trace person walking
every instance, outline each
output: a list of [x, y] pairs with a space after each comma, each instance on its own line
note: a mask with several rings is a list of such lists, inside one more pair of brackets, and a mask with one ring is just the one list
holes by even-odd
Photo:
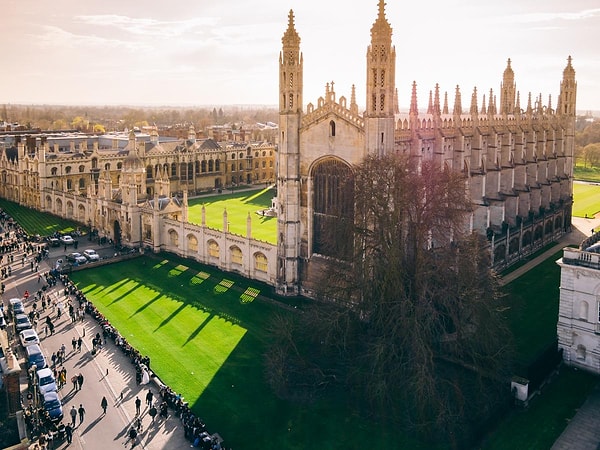
[[76, 337], [73, 337], [72, 340], [72, 346], [73, 352], [75, 352], [77, 348], [77, 341]]
[[85, 413], [86, 412], [82, 404], [81, 403], [78, 409], [79, 416], [80, 422], [80, 426], [84, 419]]
[[72, 423], [72, 428], [75, 428], [76, 424], [77, 410], [74, 405], [73, 405], [70, 411], [70, 415], [72, 420], [71, 425]]
[[83, 389], [82, 388], [83, 382], [84, 382], [84, 378], [81, 372], [80, 372], [77, 377], [78, 379], [79, 390]]
[[146, 403], [148, 406], [149, 408], [152, 404], [153, 398], [153, 394], [151, 390], [149, 389], [146, 395]]
[[103, 410], [103, 413], [105, 416], [107, 408], [108, 404], [107, 400], [105, 396], [104, 395], [101, 401], [101, 406]]
[[136, 411], [136, 415], [138, 415], [140, 414], [141, 404], [141, 400], [136, 395], [135, 403]]
[[149, 414], [151, 417], [153, 423], [157, 414], [157, 410], [156, 407], [152, 405], [149, 410]]
[[71, 444], [72, 443], [73, 427], [72, 428], [71, 424], [67, 423], [65, 426], [65, 433], [67, 441], [67, 444]]

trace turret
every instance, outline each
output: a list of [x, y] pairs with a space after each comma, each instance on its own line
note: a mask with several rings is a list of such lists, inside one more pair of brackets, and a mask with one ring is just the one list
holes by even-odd
[[278, 215], [277, 228], [281, 243], [278, 247], [277, 291], [283, 294], [297, 294], [299, 289], [298, 283], [299, 277], [299, 246], [301, 226], [300, 195], [300, 157], [299, 153], [300, 139], [299, 133], [302, 114], [303, 70], [302, 55], [300, 51], [300, 38], [295, 29], [293, 11], [290, 10], [287, 29], [282, 37], [282, 49], [279, 59], [279, 128], [280, 136], [279, 140], [278, 165], [279, 169], [277, 182], [278, 201], [281, 206], [281, 210]]
[[566, 116], [575, 116], [576, 112], [576, 100], [577, 84], [575, 80], [575, 72], [572, 66], [572, 59], [570, 55], [568, 58], [568, 63], [563, 72], [563, 78], [560, 85], [560, 94], [558, 100], [558, 114]]
[[516, 85], [514, 81], [514, 72], [511, 66], [511, 61], [512, 60], [508, 59], [506, 68], [503, 75], [503, 80], [501, 84], [500, 109], [500, 114], [507, 115], [514, 114], [515, 110], [515, 101]]
[[379, 0], [378, 10], [378, 16], [371, 29], [371, 42], [367, 51], [367, 93], [365, 118], [366, 144], [367, 152], [380, 155], [393, 151], [394, 144], [395, 106], [394, 98], [395, 94], [395, 63], [396, 57], [395, 48], [392, 44], [392, 29], [385, 16], [385, 4], [383, 0]]

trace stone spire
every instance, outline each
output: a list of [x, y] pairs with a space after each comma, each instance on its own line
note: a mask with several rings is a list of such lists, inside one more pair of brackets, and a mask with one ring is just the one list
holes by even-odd
[[351, 88], [351, 90], [350, 111], [354, 114], [358, 114], [358, 106], [356, 102], [356, 91], [354, 83]]
[[532, 102], [532, 97], [531, 92], [529, 92], [528, 97], [528, 101], [526, 111], [527, 114], [530, 115], [533, 113]]
[[427, 110], [427, 114], [433, 114], [434, 107], [433, 106], [433, 92], [431, 89], [429, 92], [429, 97]]
[[470, 113], [473, 117], [478, 115], [477, 98], [477, 89], [475, 86], [472, 95], [470, 109]]
[[448, 94], [446, 90], [444, 93], [444, 99], [442, 111], [442, 114], [447, 114], [449, 113], [448, 106]]
[[511, 62], [510, 57], [507, 62], [507, 66], [504, 72], [503, 76], [503, 80], [501, 84], [500, 105], [500, 113], [504, 115], [514, 114], [515, 106], [515, 99], [516, 85], [514, 81], [514, 72], [511, 66]]
[[417, 86], [416, 81], [413, 81], [412, 87], [411, 98], [410, 108], [409, 111], [411, 115], [418, 115], [417, 93]]
[[440, 104], [439, 85], [440, 84], [436, 83], [434, 93], [434, 98], [433, 111], [435, 115], [439, 116], [441, 112]]
[[385, 16], [385, 4], [384, 0], [379, 0], [378, 15], [371, 29], [371, 41], [367, 51], [366, 103], [365, 120], [365, 126], [366, 148], [369, 153], [380, 155], [393, 151], [394, 147], [395, 113], [396, 108], [395, 101], [395, 68], [396, 56], [395, 49], [392, 43], [392, 29]]
[[480, 113], [483, 115], [486, 115], [487, 113], [486, 100], [485, 93], [482, 98], [482, 105]]
[[453, 114], [455, 116], [460, 116], [462, 113], [462, 106], [461, 95], [459, 85], [456, 86]]
[[574, 116], [576, 112], [576, 100], [577, 84], [575, 78], [575, 71], [572, 66], [572, 59], [569, 55], [567, 65], [563, 71], [563, 78], [560, 85], [560, 92], [558, 100], [558, 114], [565, 115]]
[[280, 68], [280, 113], [284, 112], [291, 113], [301, 112], [302, 107], [303, 75], [303, 59], [300, 50], [300, 38], [294, 26], [294, 15], [291, 9], [288, 18], [288, 27], [282, 38], [282, 49], [279, 62]]

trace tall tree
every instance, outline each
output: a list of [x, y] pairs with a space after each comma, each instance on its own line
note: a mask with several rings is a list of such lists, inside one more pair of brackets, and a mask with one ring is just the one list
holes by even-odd
[[[423, 430], [436, 430], [443, 439], [467, 437], [474, 426], [501, 399], [508, 399], [509, 336], [498, 309], [497, 282], [490, 268], [488, 251], [481, 237], [463, 233], [471, 206], [466, 192], [464, 175], [440, 168], [430, 160], [420, 163], [402, 156], [369, 157], [354, 171], [355, 200], [354, 253], [349, 261], [329, 260], [318, 294], [321, 302], [299, 318], [300, 325], [294, 327], [280, 319], [274, 326], [275, 357], [267, 360], [270, 367], [280, 371], [278, 389], [288, 393], [294, 390], [293, 383], [320, 385], [333, 377], [364, 399], [373, 412]], [[305, 375], [285, 373], [303, 367]]]

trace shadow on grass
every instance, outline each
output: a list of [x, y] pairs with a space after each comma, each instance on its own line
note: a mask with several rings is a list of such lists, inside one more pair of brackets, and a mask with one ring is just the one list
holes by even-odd
[[173, 319], [188, 306], [186, 303], [182, 303], [180, 306], [161, 322], [154, 330], [154, 332], [158, 331], [161, 328], [167, 324]]
[[125, 279], [115, 284], [110, 287], [106, 287], [102, 289], [102, 295], [107, 295], [119, 289], [130, 281], [132, 281], [128, 278]]
[[156, 296], [145, 303], [137, 309], [135, 312], [128, 317], [131, 318], [138, 314], [142, 312], [152, 304], [159, 300], [163, 295], [163, 294], [159, 292]]
[[184, 347], [196, 337], [198, 336], [198, 335], [212, 319], [212, 318], [216, 316], [213, 314], [209, 314], [201, 324], [192, 332], [188, 338], [182, 346], [183, 347]]

